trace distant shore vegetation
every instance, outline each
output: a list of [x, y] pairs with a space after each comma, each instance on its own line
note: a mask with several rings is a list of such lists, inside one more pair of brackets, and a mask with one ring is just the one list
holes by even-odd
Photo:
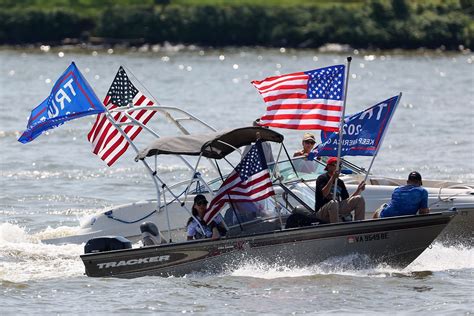
[[107, 45], [126, 45], [171, 43], [176, 44], [190, 44], [219, 47], [230, 46], [251, 46], [317, 48], [329, 43], [343, 44], [355, 48], [394, 49], [442, 48], [453, 50], [474, 48], [474, 2], [470, 0], [349, 0], [343, 1], [313, 0], [144, 0], [0, 0], [0, 45], [42, 44], [59, 45], [66, 43], [93, 43]]

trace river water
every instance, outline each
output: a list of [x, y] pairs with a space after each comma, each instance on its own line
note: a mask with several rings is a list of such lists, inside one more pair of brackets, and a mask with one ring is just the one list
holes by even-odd
[[[219, 129], [247, 125], [264, 112], [264, 104], [249, 81], [281, 73], [307, 70], [345, 62], [346, 54], [326, 53], [308, 50], [265, 49], [238, 49], [216, 50], [193, 48], [182, 50], [173, 47], [154, 51], [81, 50], [37, 48], [0, 50], [0, 147], [0, 314], [62, 314], [221, 313], [232, 314], [253, 313], [266, 314], [341, 313], [377, 314], [381, 313], [470, 314], [474, 312], [474, 249], [463, 246], [446, 246], [436, 243], [404, 270], [383, 266], [363, 271], [349, 268], [350, 257], [328, 264], [299, 268], [248, 263], [237, 269], [216, 275], [190, 275], [180, 278], [149, 277], [130, 280], [87, 278], [79, 257], [83, 250], [83, 245], [44, 245], [39, 240], [71, 234], [77, 229], [81, 219], [105, 207], [154, 197], [154, 190], [141, 165], [133, 161], [134, 154], [130, 149], [111, 169], [91, 153], [86, 135], [93, 122], [92, 116], [72, 121], [25, 145], [15, 141], [25, 127], [29, 112], [47, 96], [55, 81], [73, 60], [99, 96], [103, 98], [119, 66], [125, 65], [142, 92], [153, 95], [162, 105], [175, 105], [192, 113]], [[373, 173], [403, 178], [412, 170], [419, 170], [424, 177], [474, 182], [474, 57], [472, 53], [420, 52], [416, 54], [350, 52], [354, 59], [351, 65], [346, 114], [355, 113], [401, 92], [403, 96], [373, 167]], [[167, 180], [176, 181], [186, 177], [185, 168], [175, 160], [161, 164], [159, 169]], [[286, 136], [286, 144], [290, 151], [298, 150], [303, 131], [280, 131]], [[154, 116], [163, 135], [176, 133], [160, 116]], [[367, 168], [371, 158], [354, 156], [353, 161]]]

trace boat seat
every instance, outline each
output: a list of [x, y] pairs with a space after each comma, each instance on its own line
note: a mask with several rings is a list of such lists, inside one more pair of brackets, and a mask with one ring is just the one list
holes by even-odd
[[395, 186], [399, 186], [402, 184], [392, 179], [382, 178], [370, 178], [370, 184], [375, 185], [380, 185]]

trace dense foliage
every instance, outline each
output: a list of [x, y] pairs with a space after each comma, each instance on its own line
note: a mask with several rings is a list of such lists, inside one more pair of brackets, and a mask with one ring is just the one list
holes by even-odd
[[462, 0], [419, 1], [397, 0], [343, 1], [336, 2], [324, 1], [299, 1], [304, 4], [296, 5], [293, 1], [273, 0], [262, 1], [255, 4], [246, 0], [237, 1], [209, 0], [200, 3], [190, 0], [156, 0], [140, 1], [140, 6], [129, 0], [104, 0], [100, 1], [82, 0], [24, 0], [21, 7], [15, 0], [0, 0], [0, 43], [7, 44], [40, 43], [58, 43], [68, 37], [86, 41], [92, 36], [102, 38], [105, 43], [127, 42], [131, 43], [140, 42], [155, 43], [170, 42], [218, 46], [235, 45], [287, 46], [296, 47], [318, 47], [326, 43], [346, 44], [358, 48], [435, 48], [443, 46], [449, 49], [458, 49], [459, 45], [474, 49], [474, 13], [472, 1]]

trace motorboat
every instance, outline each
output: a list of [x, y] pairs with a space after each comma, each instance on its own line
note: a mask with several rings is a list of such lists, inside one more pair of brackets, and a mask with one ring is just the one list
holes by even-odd
[[[125, 247], [120, 249], [82, 254], [81, 258], [85, 266], [85, 274], [90, 277], [115, 277], [130, 278], [153, 275], [164, 276], [179, 276], [191, 273], [213, 273], [237, 267], [241, 264], [248, 262], [277, 263], [282, 266], [307, 266], [351, 256], [352, 268], [366, 268], [384, 264], [394, 267], [404, 268], [417, 258], [433, 241], [454, 216], [455, 212], [446, 211], [432, 214], [339, 223], [289, 229], [279, 229], [271, 231], [230, 237], [217, 240], [208, 239], [136, 248]], [[259, 226], [265, 223], [266, 219], [253, 224]]]
[[[346, 256], [355, 256], [353, 262], [355, 267], [367, 267], [382, 264], [386, 264], [396, 267], [405, 267], [418, 257], [444, 229], [456, 214], [455, 210], [446, 210], [429, 214], [328, 224], [316, 220], [308, 226], [287, 228], [286, 224], [292, 213], [302, 210], [311, 212], [311, 208], [284, 181], [276, 166], [271, 172], [275, 180], [274, 185], [282, 190], [276, 195], [254, 203], [237, 201], [220, 211], [228, 230], [227, 237], [219, 239], [202, 239], [190, 241], [173, 240], [171, 235], [172, 227], [168, 216], [167, 224], [168, 243], [133, 248], [130, 242], [122, 237], [100, 237], [89, 240], [85, 246], [85, 254], [81, 255], [87, 275], [93, 277], [118, 277], [129, 278], [152, 275], [175, 276], [198, 272], [214, 272], [230, 269], [250, 260], [296, 266], [308, 266]], [[203, 157], [215, 161], [222, 160], [242, 146], [248, 146], [258, 141], [279, 143], [284, 148], [282, 135], [270, 129], [259, 127], [245, 127], [221, 132], [160, 138], [138, 153], [137, 161], [164, 155], [183, 155], [198, 156], [198, 163]], [[212, 195], [214, 191], [208, 183], [202, 183], [196, 163], [195, 171], [188, 184], [182, 199], [186, 199], [188, 192]], [[167, 185], [160, 186], [175, 198], [173, 202], [164, 205], [165, 212], [169, 215], [178, 206], [192, 216], [188, 207]], [[163, 181], [157, 174], [153, 173], [159, 183]]]

